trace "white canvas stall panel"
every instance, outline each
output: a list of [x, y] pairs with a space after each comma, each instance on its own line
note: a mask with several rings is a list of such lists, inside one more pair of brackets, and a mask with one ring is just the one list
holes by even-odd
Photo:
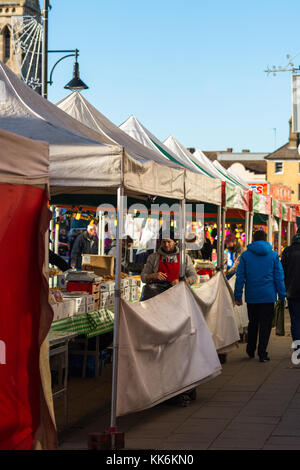
[[221, 205], [222, 197], [222, 181], [217, 179], [213, 179], [207, 176], [196, 173], [186, 170], [185, 187], [185, 196], [187, 201], [196, 201], [218, 205]]
[[39, 185], [49, 183], [49, 147], [48, 143], [35, 141], [0, 129], [0, 183], [23, 184]]
[[[248, 318], [247, 305], [245, 301], [245, 294], [243, 290], [243, 294], [242, 298], [243, 304], [240, 306], [235, 305], [234, 308], [235, 317], [237, 326], [240, 332], [242, 332], [244, 328], [248, 327], [249, 320]], [[236, 275], [232, 276], [228, 282], [233, 292], [235, 287]]]
[[182, 200], [184, 197], [184, 182], [185, 178], [184, 169], [179, 169], [171, 168], [167, 166], [158, 164], [153, 161], [147, 161], [141, 162], [125, 154], [124, 161], [124, 185], [127, 190], [137, 191], [142, 194], [146, 194], [155, 195]]
[[218, 375], [222, 369], [209, 330], [196, 300], [189, 286], [182, 282], [163, 293], [146, 301], [131, 304], [122, 300], [120, 320], [118, 364], [117, 416], [139, 411], [153, 406]]
[[224, 273], [220, 272], [198, 288], [193, 290], [210, 331], [217, 351], [220, 352], [226, 352], [232, 349], [239, 340], [240, 338], [238, 328], [236, 323], [232, 296], [224, 277]]
[[230, 184], [226, 183], [226, 207], [234, 209], [238, 209], [246, 211], [250, 210], [249, 209], [249, 191], [246, 190], [238, 186], [233, 186]]

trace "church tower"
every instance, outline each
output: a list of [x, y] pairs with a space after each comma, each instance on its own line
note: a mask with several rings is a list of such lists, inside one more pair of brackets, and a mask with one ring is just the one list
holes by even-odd
[[0, 60], [29, 85], [40, 93], [41, 71], [41, 41], [42, 37], [41, 28], [41, 13], [39, 0], [0, 0]]

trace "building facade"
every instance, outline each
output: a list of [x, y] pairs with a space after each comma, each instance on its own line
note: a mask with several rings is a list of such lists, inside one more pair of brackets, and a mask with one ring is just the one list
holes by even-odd
[[292, 132], [292, 120], [290, 117], [289, 124], [289, 139], [288, 143], [279, 148], [265, 157], [267, 162], [267, 181], [274, 183], [283, 185], [291, 188], [291, 203], [300, 204], [300, 156], [298, 152], [298, 135]]

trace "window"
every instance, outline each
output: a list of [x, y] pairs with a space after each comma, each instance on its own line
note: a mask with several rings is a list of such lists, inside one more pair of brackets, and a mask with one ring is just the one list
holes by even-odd
[[283, 162], [275, 162], [275, 173], [283, 173]]
[[7, 26], [4, 31], [4, 58], [6, 59], [10, 58], [10, 32]]

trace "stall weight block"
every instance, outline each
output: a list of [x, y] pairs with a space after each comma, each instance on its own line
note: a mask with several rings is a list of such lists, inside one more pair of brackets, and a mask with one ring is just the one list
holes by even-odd
[[[88, 450], [107, 450], [116, 449], [120, 450], [125, 448], [125, 436], [124, 432], [110, 431], [105, 431], [102, 433], [92, 433], [88, 434]], [[114, 446], [112, 445], [114, 440]]]

